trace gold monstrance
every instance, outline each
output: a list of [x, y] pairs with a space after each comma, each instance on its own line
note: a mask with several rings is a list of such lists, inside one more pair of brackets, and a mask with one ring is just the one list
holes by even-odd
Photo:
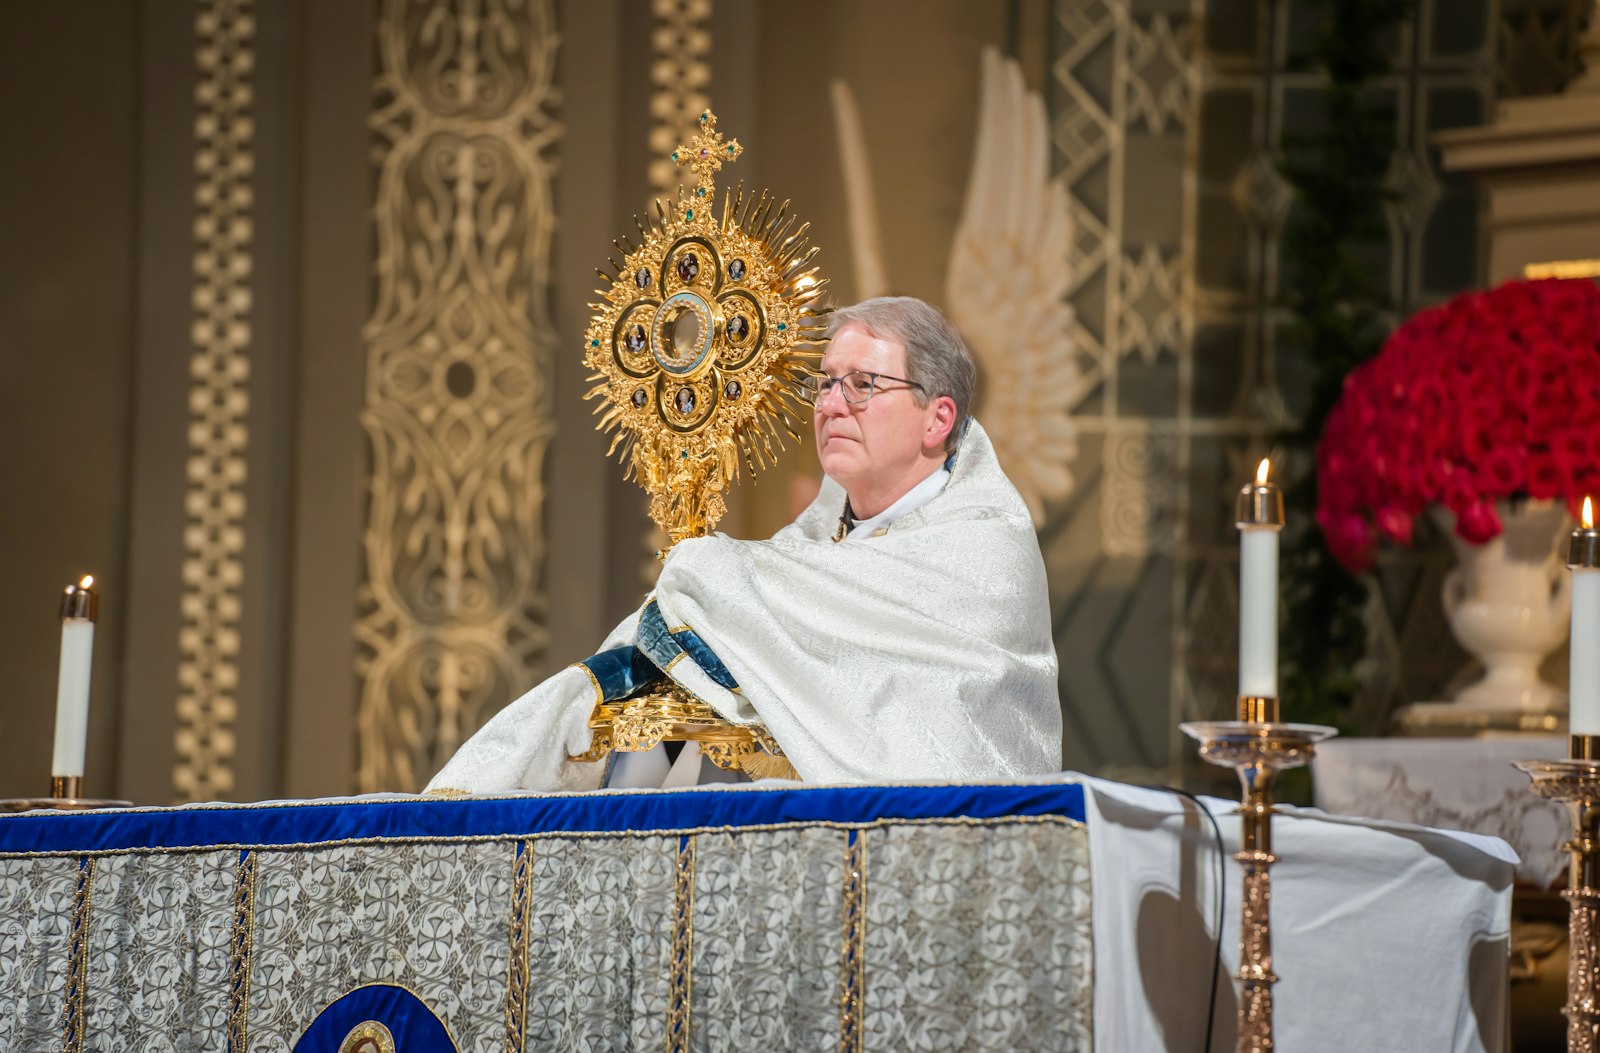
[[[773, 196], [745, 196], [741, 182], [716, 217], [715, 173], [743, 152], [738, 140], [724, 140], [709, 109], [700, 115], [698, 133], [671, 155], [699, 177], [694, 188], [680, 188], [674, 208], [656, 200], [656, 216], [638, 225], [642, 242], [614, 241], [623, 259], [613, 260], [585, 337], [585, 359], [595, 384], [585, 397], [599, 400], [600, 429], [616, 431], [610, 450], [650, 495], [650, 514], [672, 543], [708, 534], [727, 510], [723, 494], [738, 476], [741, 459], [750, 473], [768, 464], [808, 411], [799, 382], [817, 367], [825, 328], [814, 302], [826, 283], [810, 265], [819, 249], [807, 246], [806, 231]], [[590, 722], [595, 741], [577, 760], [598, 760], [610, 752], [647, 750], [663, 740], [694, 740], [722, 768], [741, 768], [756, 777], [794, 773], [763, 726], [731, 724], [694, 696], [668, 681], [668, 686], [597, 706]]]

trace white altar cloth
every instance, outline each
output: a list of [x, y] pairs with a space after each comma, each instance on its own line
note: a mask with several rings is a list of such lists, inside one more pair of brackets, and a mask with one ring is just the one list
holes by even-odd
[[[1510, 898], [1516, 854], [1497, 838], [1328, 815], [1312, 809], [1285, 808], [1273, 825], [1272, 909], [1276, 1046], [1288, 1053], [1338, 1053], [1412, 1050], [1495, 1053], [1505, 1049]], [[1214, 960], [1217, 858], [1214, 829], [1191, 801], [1166, 792], [1086, 779], [1095, 938], [1094, 1024], [1096, 1053], [1200, 1053], [1204, 1048], [1210, 968]], [[1222, 947], [1224, 976], [1219, 977], [1211, 1051], [1233, 1050], [1236, 1033], [1240, 868], [1234, 860], [1240, 829], [1234, 802], [1206, 799], [1219, 823], [1226, 850]]]

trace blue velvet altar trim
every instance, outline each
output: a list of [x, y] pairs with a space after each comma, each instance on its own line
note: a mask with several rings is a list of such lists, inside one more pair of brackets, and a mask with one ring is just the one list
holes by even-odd
[[405, 988], [384, 984], [371, 984], [350, 991], [323, 1010], [292, 1047], [293, 1053], [339, 1053], [342, 1040], [358, 1025], [372, 1020], [385, 1026], [395, 1040], [395, 1049], [407, 1053], [455, 1053], [458, 1049], [444, 1025], [422, 1000]]
[[709, 828], [734, 830], [778, 824], [825, 824], [855, 828], [878, 821], [1055, 816], [1084, 821], [1083, 788], [1072, 781], [1034, 784], [816, 787], [809, 788], [560, 794], [454, 799], [425, 797], [71, 813], [45, 811], [0, 815], [0, 856], [22, 853], [87, 854], [108, 852], [242, 847], [266, 848], [342, 842], [495, 839], [567, 834], [582, 836], [662, 835]]
[[684, 627], [672, 632], [667, 626], [656, 602], [652, 598], [641, 613], [638, 628], [638, 647], [660, 670], [667, 671], [673, 662], [686, 653], [720, 686], [730, 691], [738, 689], [738, 683], [711, 648], [690, 628]]
[[600, 687], [604, 701], [614, 701], [626, 698], [662, 677], [661, 671], [635, 647], [625, 646], [602, 652], [582, 661], [582, 665], [589, 669]]

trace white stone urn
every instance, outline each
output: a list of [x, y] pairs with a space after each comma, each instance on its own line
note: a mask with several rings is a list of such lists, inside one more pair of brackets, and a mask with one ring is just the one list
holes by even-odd
[[1560, 501], [1500, 501], [1497, 505], [1504, 532], [1480, 546], [1465, 541], [1454, 533], [1454, 515], [1436, 507], [1433, 512], [1453, 544], [1458, 564], [1443, 581], [1442, 598], [1445, 614], [1458, 641], [1485, 666], [1483, 677], [1458, 692], [1451, 706], [1478, 712], [1511, 715], [1565, 713], [1567, 695], [1541, 679], [1538, 672], [1543, 659], [1560, 645], [1568, 633], [1571, 604], [1570, 580], [1559, 555], [1561, 541], [1571, 529], [1565, 507]]

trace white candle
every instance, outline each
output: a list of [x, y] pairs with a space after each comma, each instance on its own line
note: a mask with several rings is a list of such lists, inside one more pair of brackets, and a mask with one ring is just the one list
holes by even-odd
[[1269, 461], [1264, 459], [1259, 466], [1255, 483], [1241, 490], [1237, 523], [1241, 533], [1239, 651], [1239, 695], [1249, 697], [1276, 698], [1278, 693], [1278, 592], [1279, 532], [1283, 521], [1281, 495], [1268, 481]]
[[62, 630], [52, 776], [80, 777], [84, 774], [93, 640], [97, 602], [91, 576], [86, 576], [79, 584], [67, 587], [61, 607]]
[[1277, 696], [1277, 611], [1279, 540], [1277, 527], [1249, 526], [1242, 529], [1241, 541], [1239, 672], [1239, 693], [1243, 696], [1273, 698]]
[[1572, 532], [1568, 566], [1572, 569], [1570, 640], [1569, 725], [1571, 735], [1600, 735], [1600, 564], [1600, 532], [1595, 531], [1592, 500], [1586, 496], [1583, 507], [1582, 526]]

